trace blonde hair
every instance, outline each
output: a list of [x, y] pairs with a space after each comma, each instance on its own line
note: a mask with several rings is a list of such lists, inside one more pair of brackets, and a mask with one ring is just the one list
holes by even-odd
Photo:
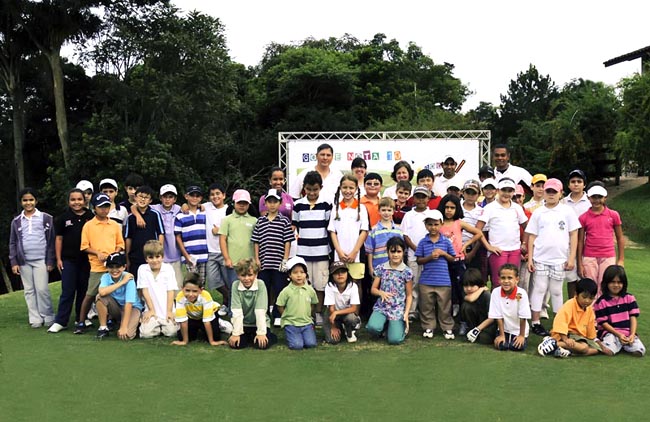
[[[334, 203], [336, 207], [336, 212], [335, 219], [338, 220], [340, 219], [339, 214], [339, 207], [340, 203], [339, 201], [341, 186], [344, 181], [349, 181], [354, 183], [357, 188], [357, 198], [359, 205], [360, 203], [360, 191], [358, 188], [358, 181], [354, 175], [350, 173], [346, 173], [340, 180], [339, 187], [336, 192], [334, 199]], [[361, 220], [360, 219], [360, 205], [357, 207], [357, 221]]]
[[238, 275], [247, 275], [251, 270], [254, 274], [259, 272], [259, 266], [253, 258], [245, 258], [237, 262], [234, 267], [235, 271]]
[[145, 243], [143, 250], [144, 257], [163, 256], [164, 258], [164, 248], [162, 243], [157, 240], [150, 240]]
[[383, 207], [389, 207], [393, 209], [394, 211], [395, 207], [395, 203], [393, 199], [389, 197], [385, 197], [380, 199], [378, 208], [380, 209]]

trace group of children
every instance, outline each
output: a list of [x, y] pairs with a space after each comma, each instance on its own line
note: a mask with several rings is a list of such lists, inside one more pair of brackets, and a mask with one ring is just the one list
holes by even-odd
[[[241, 188], [232, 194], [233, 206], [226, 206], [226, 192], [218, 183], [210, 186], [205, 204], [201, 187], [191, 185], [185, 190], [183, 207], [176, 205], [178, 192], [172, 184], [159, 188], [160, 204], [152, 205], [153, 190], [140, 179], [126, 179], [128, 201], [116, 204], [117, 182], [104, 178], [95, 194], [91, 182], [83, 181], [68, 193], [68, 209], [56, 219], [36, 209], [36, 193], [29, 188], [20, 194], [23, 211], [12, 223], [10, 246], [12, 270], [23, 279], [30, 324], [35, 328], [46, 325], [53, 334], [66, 328], [75, 303], [75, 333], [82, 333], [92, 324], [87, 312], [95, 304], [99, 320], [98, 338], [105, 338], [115, 329], [119, 339], [148, 338], [160, 335], [178, 338], [172, 344], [185, 345], [202, 334], [211, 345], [227, 344], [233, 348], [253, 347], [264, 349], [278, 342], [271, 327], [281, 325], [290, 350], [317, 346], [315, 326], [321, 326], [327, 343], [355, 342], [364, 316], [367, 332], [374, 338], [386, 337], [389, 344], [403, 343], [414, 320], [420, 320], [424, 338], [432, 338], [438, 327], [447, 341], [458, 335], [505, 350], [525, 350], [530, 330], [544, 337], [537, 351], [562, 357], [572, 354], [616, 353], [622, 349], [641, 356], [646, 352], [636, 333], [637, 304], [633, 296], [627, 293], [620, 216], [605, 206], [606, 188], [596, 183], [584, 193], [585, 176], [579, 169], [569, 174], [570, 195], [562, 199], [563, 182], [536, 174], [533, 179], [533, 199], [524, 205], [521, 187], [509, 178], [466, 181], [460, 190], [454, 182], [442, 198], [432, 193], [435, 176], [429, 169], [418, 171], [415, 188], [409, 183], [414, 174], [407, 162], [399, 162], [394, 168], [395, 192], [380, 197], [383, 180], [377, 173], [365, 173], [362, 186], [354, 174], [343, 175], [333, 201], [322, 194], [322, 176], [315, 170], [303, 175], [303, 196], [295, 201], [283, 191], [286, 176], [281, 168], [271, 169], [268, 192], [259, 201], [260, 218], [250, 215], [251, 195]], [[55, 264], [61, 272], [62, 291], [57, 314], [53, 313], [46, 277]], [[548, 293], [556, 314], [550, 334], [540, 321]], [[576, 295], [563, 305], [562, 286], [566, 278]], [[214, 301], [208, 290], [219, 290], [224, 304]], [[616, 250], [612, 242], [614, 233], [619, 244]], [[222, 332], [229, 335], [227, 341], [221, 341]], [[487, 291], [488, 276], [493, 290]]]

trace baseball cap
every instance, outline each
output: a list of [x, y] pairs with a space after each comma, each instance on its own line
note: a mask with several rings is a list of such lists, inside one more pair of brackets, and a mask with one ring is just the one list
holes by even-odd
[[563, 190], [563, 186], [562, 182], [558, 179], [554, 178], [550, 178], [552, 179], [549, 179], [545, 182], [544, 187], [545, 190], [550, 189], [554, 190], [557, 192], [562, 192]]
[[425, 186], [416, 186], [413, 192], [413, 196], [415, 196], [417, 194], [423, 194], [430, 198], [431, 194], [431, 193], [429, 189]]
[[584, 181], [586, 181], [586, 176], [585, 174], [582, 170], [578, 169], [574, 169], [569, 173], [568, 178], [569, 180], [575, 177], [581, 178]]
[[104, 179], [102, 179], [99, 184], [99, 188], [101, 189], [103, 185], [110, 185], [110, 186], [115, 188], [115, 190], [118, 190], [118, 185], [117, 183], [114, 179], [108, 178]]
[[448, 184], [447, 189], [452, 188], [456, 188], [454, 189], [460, 190], [461, 188], [462, 187], [460, 182], [454, 178], [448, 182]]
[[197, 193], [201, 195], [203, 194], [202, 190], [199, 186], [195, 185], [191, 185], [186, 188], [186, 194], [191, 195], [189, 194], [196, 193]]
[[101, 193], [97, 193], [93, 198], [91, 202], [94, 207], [100, 207], [104, 206], [109, 205], [111, 204], [110, 197], [109, 199], [108, 195]]
[[168, 193], [172, 193], [175, 195], [177, 195], [177, 190], [174, 185], [170, 184], [166, 184], [161, 187], [159, 192], [160, 196], [162, 196]]
[[587, 192], [587, 196], [590, 197], [595, 195], [599, 195], [605, 197], [607, 197], [607, 191], [604, 187], [596, 185], [596, 186], [591, 187]]
[[[269, 189], [269, 190], [266, 195], [266, 199], [272, 198], [276, 198], [279, 202], [281, 199], [281, 194], [278, 189]], [[250, 195], [249, 197], [249, 203], [250, 201]], [[237, 200], [234, 201], [237, 202]]]
[[305, 261], [302, 257], [296, 256], [294, 256], [287, 261], [286, 264], [287, 271], [289, 272], [297, 265], [302, 265], [305, 269], [306, 272], [307, 270], [307, 265]]
[[518, 184], [515, 188], [515, 195], [519, 195], [524, 196], [525, 194], [524, 187]]
[[492, 167], [488, 165], [485, 165], [480, 168], [478, 173], [479, 175], [484, 174], [490, 174], [493, 178], [495, 174], [493, 169]]
[[340, 261], [335, 261], [330, 265], [329, 270], [330, 275], [334, 274], [335, 272], [339, 270], [344, 269], [347, 271], [348, 271], [346, 264]]
[[510, 188], [514, 190], [516, 188], [516, 184], [515, 183], [512, 179], [508, 178], [502, 178], [498, 183], [498, 188], [499, 190], [507, 188]]
[[82, 180], [77, 183], [76, 188], [81, 190], [84, 191], [89, 190], [94, 191], [94, 189], [93, 185], [90, 181], [86, 180]]
[[481, 187], [483, 189], [487, 188], [486, 187], [491, 185], [494, 188], [496, 188], [497, 184], [495, 180], [492, 178], [487, 178], [482, 182]]
[[247, 190], [241, 189], [237, 189], [233, 194], [233, 200], [235, 203], [244, 201], [245, 202], [251, 203], [251, 199], [250, 194]]
[[543, 174], [539, 173], [540, 174], [535, 174], [532, 178], [531, 183], [534, 184], [538, 183], [539, 182], [546, 182], [547, 180], [547, 176]]
[[455, 159], [451, 156], [446, 156], [442, 162], [442, 163], [446, 163], [450, 161], [453, 163], [456, 163]]
[[464, 183], [463, 187], [463, 191], [465, 190], [472, 189], [476, 191], [476, 192], [480, 192], [480, 182], [474, 179], [469, 179]]
[[441, 212], [437, 210], [429, 210], [431, 209], [424, 211], [424, 222], [428, 219], [438, 220], [442, 221], [443, 217]]
[[106, 268], [107, 267], [112, 266], [125, 266], [126, 264], [126, 259], [125, 254], [121, 253], [114, 253], [109, 255], [105, 263]]

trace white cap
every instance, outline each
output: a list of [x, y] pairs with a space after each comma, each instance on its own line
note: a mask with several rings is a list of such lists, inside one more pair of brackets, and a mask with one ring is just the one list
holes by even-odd
[[77, 183], [76, 188], [81, 190], [84, 191], [89, 190], [94, 191], [94, 189], [93, 185], [90, 181], [86, 180], [82, 180]]
[[432, 209], [434, 210], [429, 209], [424, 212], [424, 222], [428, 219], [443, 221], [443, 217], [442, 213], [438, 210], [436, 209]]
[[500, 190], [506, 188], [510, 188], [514, 190], [516, 189], [516, 185], [514, 181], [512, 179], [506, 178], [502, 178], [498, 183], [498, 189]]
[[292, 268], [297, 265], [303, 265], [306, 270], [307, 266], [307, 265], [305, 261], [302, 257], [296, 256], [294, 256], [289, 259], [286, 263], [286, 267], [288, 272], [291, 272]]
[[99, 184], [100, 189], [102, 187], [100, 186], [107, 184], [112, 186], [116, 189], [114, 190], [118, 190], [118, 185], [116, 181], [114, 179], [106, 178], [107, 179], [102, 179]]
[[481, 187], [483, 190], [486, 186], [491, 185], [495, 188], [497, 187], [497, 184], [494, 178], [488, 178], [482, 181], [484, 182], [481, 183]]
[[604, 187], [598, 185], [591, 187], [587, 192], [587, 196], [590, 197], [596, 195], [601, 195], [599, 196], [607, 197], [607, 191]]
[[170, 184], [165, 184], [160, 188], [159, 195], [162, 196], [167, 193], [173, 193], [174, 195], [178, 195], [177, 190], [174, 185]]

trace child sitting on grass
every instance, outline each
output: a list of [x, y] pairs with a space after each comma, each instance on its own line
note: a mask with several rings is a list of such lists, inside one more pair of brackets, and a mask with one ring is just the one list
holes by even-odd
[[324, 304], [327, 310], [323, 323], [323, 329], [326, 342], [331, 344], [335, 344], [339, 343], [342, 337], [340, 333], [345, 332], [347, 342], [352, 343], [357, 341], [355, 333], [356, 328], [360, 321], [359, 315], [360, 301], [357, 287], [349, 277], [349, 273], [345, 263], [339, 261], [332, 263], [329, 270], [331, 278], [325, 288], [325, 295]]
[[497, 326], [491, 318], [488, 323], [483, 324], [488, 318], [491, 296], [489, 289], [488, 289], [479, 269], [475, 268], [470, 268], [463, 274], [463, 289], [465, 294], [460, 309], [461, 322], [463, 321], [470, 327], [474, 327], [467, 335], [468, 341], [473, 342], [477, 341], [482, 344], [492, 344], [496, 336], [496, 330]]

